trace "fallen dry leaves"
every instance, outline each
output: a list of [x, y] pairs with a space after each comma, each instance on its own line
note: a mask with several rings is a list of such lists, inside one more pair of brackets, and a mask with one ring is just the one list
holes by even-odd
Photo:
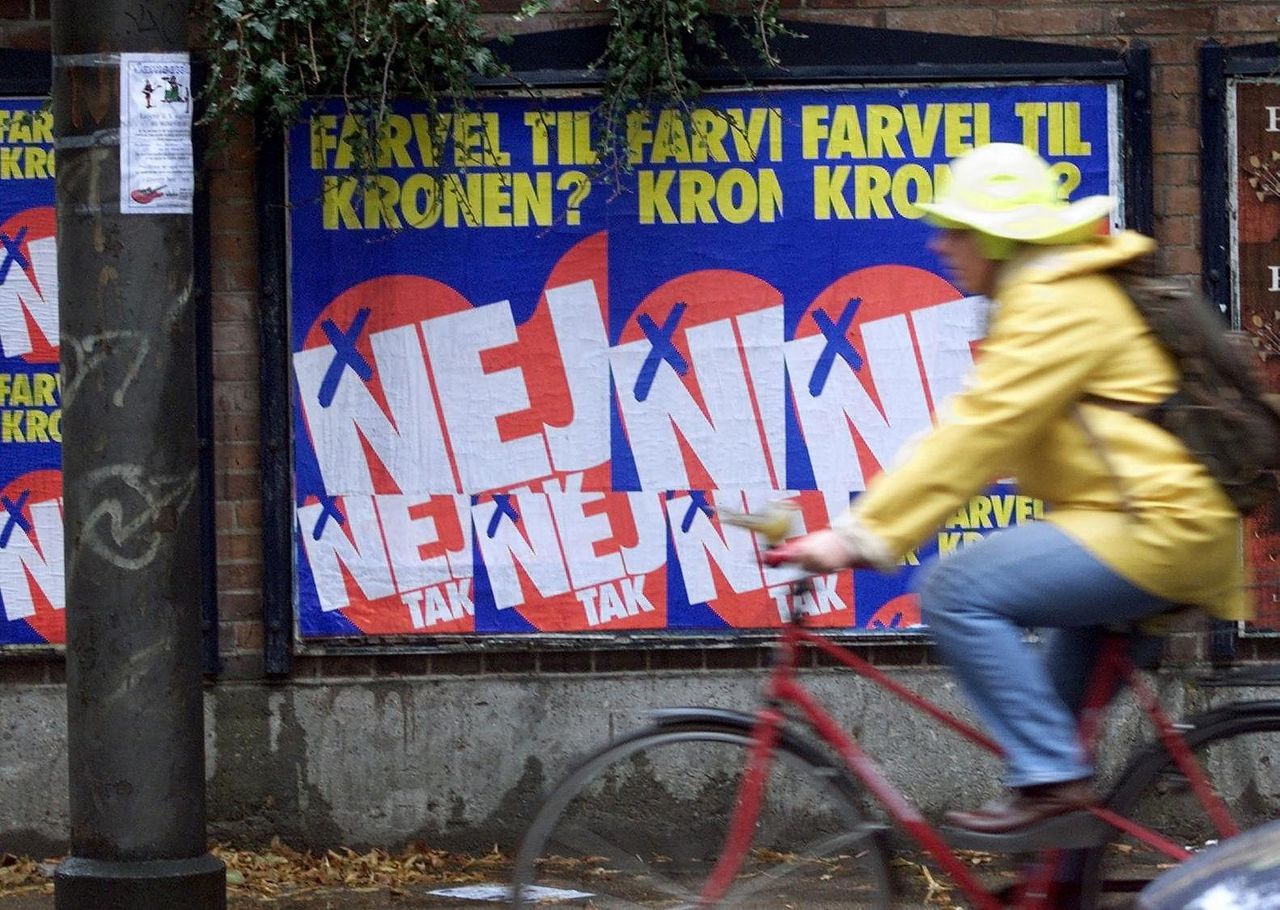
[[52, 891], [51, 869], [53, 865], [28, 858], [6, 853], [0, 855], [0, 894], [18, 894], [32, 892]]
[[397, 854], [376, 848], [363, 853], [345, 847], [317, 853], [296, 850], [274, 838], [267, 850], [240, 850], [227, 845], [217, 845], [210, 851], [226, 864], [229, 893], [251, 894], [261, 897], [287, 896], [309, 891], [334, 890], [402, 893], [407, 887], [422, 885], [482, 883], [507, 874], [511, 861], [495, 848], [486, 854], [477, 856], [434, 849], [422, 843], [411, 844]]
[[[508, 880], [511, 861], [495, 847], [483, 855], [454, 853], [415, 842], [397, 853], [376, 848], [363, 853], [346, 847], [316, 853], [294, 849], [276, 838], [263, 850], [246, 850], [219, 843], [210, 850], [226, 864], [228, 895], [267, 902], [312, 893], [336, 891], [405, 894], [411, 887], [484, 883]], [[9, 854], [0, 854], [0, 895], [53, 891], [52, 875], [57, 859], [40, 861]], [[925, 904], [944, 910], [958, 910], [957, 895], [951, 883], [934, 875], [925, 864], [897, 855], [893, 862], [921, 887]], [[992, 860], [991, 855], [961, 850], [961, 860], [972, 866], [987, 866]]]
[[[509, 873], [510, 860], [495, 848], [485, 855], [469, 855], [434, 849], [417, 842], [398, 852], [375, 849], [362, 853], [346, 847], [315, 853], [293, 849], [276, 838], [264, 850], [245, 850], [222, 844], [214, 845], [210, 851], [226, 864], [228, 893], [234, 896], [255, 897], [268, 900], [308, 893], [336, 890], [401, 894], [409, 887], [421, 885], [464, 884], [504, 880]], [[58, 859], [39, 861], [10, 854], [0, 854], [0, 896], [34, 892], [53, 892], [52, 874]]]

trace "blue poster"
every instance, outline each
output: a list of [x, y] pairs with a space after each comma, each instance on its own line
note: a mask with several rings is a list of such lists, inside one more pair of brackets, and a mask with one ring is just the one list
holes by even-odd
[[719, 509], [756, 510], [783, 499], [794, 506], [793, 534], [826, 526], [959, 386], [984, 330], [984, 303], [951, 284], [930, 250], [920, 208], [949, 177], [948, 160], [989, 140], [1023, 142], [1049, 159], [1072, 195], [1116, 192], [1119, 155], [1115, 87], [1098, 84], [782, 89], [708, 93], [691, 111], [638, 111], [627, 117], [625, 167], [597, 162], [594, 99], [492, 98], [470, 110], [440, 113], [406, 103], [395, 108], [379, 138], [379, 172], [361, 177], [355, 170], [350, 140], [365, 126], [335, 104], [317, 105], [289, 138], [288, 176], [296, 562], [299, 624], [303, 637], [477, 633], [710, 632], [774, 627], [798, 610], [815, 626], [846, 630], [904, 629], [920, 623], [909, 577], [922, 558], [954, 550], [993, 528], [1035, 519], [1042, 506], [1002, 484], [969, 502], [898, 573], [844, 572], [815, 578], [811, 593], [793, 594], [790, 570], [762, 568], [758, 540], [720, 521]]
[[58, 290], [52, 116], [38, 99], [0, 99], [0, 507], [0, 645], [64, 644], [65, 640], [61, 455], [61, 390], [59, 376]]

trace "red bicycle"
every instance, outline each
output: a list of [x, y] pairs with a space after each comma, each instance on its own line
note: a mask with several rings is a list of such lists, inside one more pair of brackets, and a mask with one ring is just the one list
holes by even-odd
[[[935, 828], [819, 702], [806, 683], [802, 657], [812, 648], [980, 748], [997, 755], [998, 747], [984, 734], [882, 672], [844, 646], [804, 628], [799, 612], [781, 632], [759, 706], [751, 713], [703, 706], [653, 710], [649, 725], [608, 744], [579, 761], [549, 794], [527, 831], [517, 855], [512, 892], [515, 908], [531, 907], [547, 896], [593, 908], [889, 908], [895, 901], [891, 849], [905, 849], [947, 875], [964, 900], [976, 908], [1117, 908], [1134, 906], [1137, 893], [1152, 877], [1207, 846], [1280, 815], [1280, 700], [1247, 700], [1215, 705], [1178, 723], [1171, 720], [1148, 679], [1134, 664], [1128, 632], [1109, 633], [1100, 653], [1081, 714], [1081, 736], [1092, 754], [1099, 744], [1103, 712], [1124, 685], [1134, 698], [1107, 738], [1133, 738], [1134, 723], [1144, 714], [1156, 735], [1124, 762], [1103, 756], [1099, 773], [1111, 785], [1104, 805], [1005, 836]], [[994, 854], [1009, 854], [1011, 870], [988, 874]], [[941, 737], [910, 746], [928, 752], [946, 747]], [[882, 711], [865, 722], [889, 725], [892, 716]], [[1198, 694], [1211, 703], [1216, 689], [1202, 687]]]

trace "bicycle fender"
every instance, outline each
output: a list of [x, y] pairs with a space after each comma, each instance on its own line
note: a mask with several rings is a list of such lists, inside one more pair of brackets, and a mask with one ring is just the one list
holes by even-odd
[[1225, 721], [1244, 717], [1259, 716], [1280, 715], [1280, 700], [1241, 700], [1222, 704], [1200, 713], [1187, 717], [1183, 723], [1187, 728], [1201, 729]]
[[[657, 708], [650, 711], [648, 717], [654, 727], [658, 729], [694, 724], [724, 727], [749, 734], [757, 722], [757, 716], [751, 713], [707, 706]], [[793, 751], [814, 765], [838, 771], [852, 786], [855, 780], [821, 748], [816, 740], [802, 734], [784, 723], [779, 732], [779, 745]]]
[[648, 712], [649, 719], [659, 727], [696, 722], [703, 722], [715, 724], [722, 724], [736, 728], [749, 729], [755, 724], [756, 718], [754, 714], [728, 709], [706, 706], [688, 706], [684, 707], [665, 707], [653, 709]]

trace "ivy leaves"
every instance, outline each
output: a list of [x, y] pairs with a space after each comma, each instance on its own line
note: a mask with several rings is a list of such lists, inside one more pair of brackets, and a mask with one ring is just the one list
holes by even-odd
[[210, 82], [218, 88], [210, 93], [205, 121], [223, 127], [239, 115], [264, 112], [274, 125], [284, 128], [297, 119], [306, 96], [331, 95], [342, 97], [350, 109], [369, 115], [374, 132], [392, 98], [399, 96], [423, 98], [434, 106], [441, 100], [471, 98], [476, 78], [496, 75], [499, 70], [480, 25], [478, 7], [474, 0], [212, 0], [205, 41], [210, 62]]
[[[502, 75], [503, 69], [488, 46], [477, 0], [206, 0], [206, 40], [212, 90], [208, 94], [204, 121], [231, 133], [237, 116], [265, 114], [270, 124], [282, 130], [296, 122], [307, 96], [338, 96], [369, 125], [364, 134], [349, 138], [360, 169], [371, 172], [376, 162], [376, 139], [392, 99], [403, 96], [425, 102], [430, 109], [464, 106], [474, 99], [477, 80]], [[604, 165], [625, 169], [626, 114], [640, 106], [663, 104], [685, 110], [699, 91], [697, 72], [709, 62], [734, 64], [718, 41], [711, 17], [712, 0], [599, 0], [610, 22], [606, 51], [594, 65], [602, 77], [598, 145]], [[780, 0], [715, 0], [716, 10], [734, 15], [761, 61], [775, 63], [769, 42], [785, 30], [776, 16]], [[537, 16], [553, 0], [527, 0], [518, 17]]]

